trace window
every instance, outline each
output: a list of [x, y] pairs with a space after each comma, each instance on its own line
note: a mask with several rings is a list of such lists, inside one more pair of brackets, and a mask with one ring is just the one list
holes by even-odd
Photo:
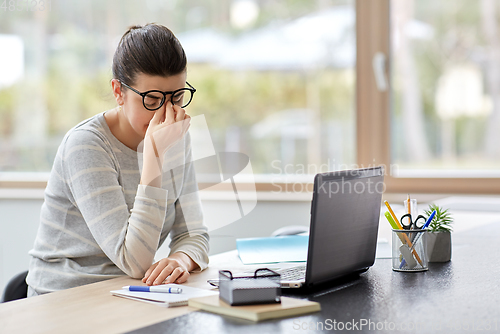
[[474, 176], [500, 176], [500, 136], [500, 57], [499, 27], [500, 7], [496, 0], [470, 1], [464, 0], [450, 1], [404, 0], [391, 2], [392, 29], [391, 34], [393, 65], [393, 97], [391, 140], [392, 163], [399, 164], [399, 175]]
[[321, 170], [336, 169], [356, 163], [355, 86], [356, 35], [354, 0], [288, 0], [266, 1], [253, 0], [171, 1], [150, 0], [146, 1], [86, 1], [51, 1], [50, 7], [42, 7], [40, 0], [34, 11], [25, 7], [25, 2], [16, 2], [16, 11], [9, 7], [0, 9], [0, 48], [4, 50], [0, 72], [9, 74], [0, 78], [0, 172], [49, 172], [57, 149], [65, 133], [80, 121], [115, 106], [110, 87], [112, 55], [120, 37], [130, 25], [157, 22], [171, 28], [184, 46], [188, 57], [188, 80], [197, 90], [188, 112], [193, 115], [205, 114], [217, 151], [240, 151], [250, 156], [254, 173], [262, 175], [261, 180], [268, 183], [277, 174], [313, 174]]
[[[498, 141], [491, 142], [488, 127], [498, 127], [494, 110], [498, 106], [493, 97], [500, 92], [488, 83], [499, 64], [491, 62], [491, 54], [495, 54], [497, 39], [490, 37], [497, 33], [498, 9], [493, 1], [470, 2], [466, 1], [400, 1], [378, 0], [367, 2], [357, 0], [357, 113], [358, 163], [365, 164], [375, 163], [387, 165], [389, 174], [386, 180], [387, 192], [454, 193], [498, 193], [500, 179], [496, 171], [498, 164], [498, 154], [488, 149]], [[381, 89], [374, 74], [378, 72], [377, 79], [388, 82], [388, 89]], [[375, 55], [382, 55], [382, 61], [374, 62]]]

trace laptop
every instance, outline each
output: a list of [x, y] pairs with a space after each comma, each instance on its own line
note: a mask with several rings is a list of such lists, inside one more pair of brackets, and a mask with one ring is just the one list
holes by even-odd
[[309, 288], [355, 273], [362, 273], [374, 264], [375, 259], [382, 194], [385, 188], [384, 183], [384, 171], [382, 167], [358, 169], [322, 173], [315, 176], [313, 197], [311, 205], [311, 215], [307, 261], [305, 265], [277, 270], [281, 275], [281, 288]]

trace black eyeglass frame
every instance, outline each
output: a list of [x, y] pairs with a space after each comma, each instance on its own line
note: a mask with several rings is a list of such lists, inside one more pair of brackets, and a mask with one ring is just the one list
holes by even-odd
[[[174, 104], [172, 98], [176, 93], [183, 91], [189, 91], [191, 92], [191, 96], [188, 102], [184, 104], [181, 108], [184, 108], [189, 105], [193, 98], [196, 91], [196, 89], [190, 84], [186, 80], [186, 84], [190, 87], [189, 88], [185, 87], [174, 91], [168, 91], [164, 92], [157, 90], [151, 90], [144, 92], [139, 92], [139, 91], [120, 81], [122, 85], [136, 93], [142, 97], [143, 106], [149, 111], [153, 111], [157, 110], [163, 106], [166, 100], [166, 95], [171, 94], [170, 99], [170, 100], [173, 106]], [[162, 101], [161, 101], [159, 106], [153, 109], [147, 107], [145, 103], [145, 98], [147, 94], [151, 93], [154, 92], [159, 93], [163, 95]]]

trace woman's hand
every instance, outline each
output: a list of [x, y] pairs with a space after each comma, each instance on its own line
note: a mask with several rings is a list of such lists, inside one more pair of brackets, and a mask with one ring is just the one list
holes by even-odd
[[178, 252], [153, 264], [147, 271], [142, 281], [148, 285], [154, 285], [174, 283], [182, 283], [186, 282], [190, 275], [188, 272], [194, 270], [197, 266], [191, 258], [182, 252]]
[[145, 137], [144, 144], [144, 153], [143, 170], [140, 183], [143, 184], [161, 188], [161, 179], [163, 167], [163, 159], [166, 151], [177, 142], [184, 137], [190, 125], [190, 116], [184, 113], [186, 111], [178, 106], [173, 106], [171, 102], [167, 101], [166, 106], [158, 109], [155, 113], [148, 126]]
[[146, 138], [151, 138], [155, 148], [157, 156], [161, 159], [166, 151], [175, 143], [183, 137], [187, 131], [190, 125], [190, 116], [185, 113], [185, 110], [178, 106], [174, 105], [169, 101], [167, 101], [165, 108], [161, 108], [156, 111], [148, 126], [146, 133]]

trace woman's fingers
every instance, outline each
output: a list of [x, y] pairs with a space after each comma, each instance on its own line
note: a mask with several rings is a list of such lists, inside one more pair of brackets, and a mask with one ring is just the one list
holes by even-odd
[[178, 122], [189, 120], [191, 117], [184, 112], [186, 111], [178, 106], [174, 105], [169, 101], [167, 101], [165, 108], [160, 108], [156, 110], [154, 115], [149, 124], [150, 129], [150, 133], [157, 131], [169, 126]]
[[185, 119], [185, 110], [182, 108], [176, 105], [173, 106], [173, 107], [175, 114], [175, 120], [176, 122], [181, 121]]
[[[147, 285], [154, 285], [161, 284], [163, 281], [168, 275], [170, 273], [174, 270], [174, 266], [168, 264], [166, 265], [158, 265], [153, 271], [149, 277], [146, 282]], [[162, 274], [163, 273], [169, 273], [165, 275], [163, 279], [159, 280], [159, 279]]]
[[168, 277], [174, 273], [178, 268], [176, 268], [171, 264], [170, 264], [164, 268], [154, 280], [152, 284], [155, 285], [159, 285], [163, 283], [167, 278]]
[[180, 283], [178, 284], [185, 283], [187, 281], [190, 275], [191, 274], [187, 271], [184, 271], [177, 279], [176, 283]]
[[151, 118], [150, 124], [156, 125], [161, 123], [162, 119], [164, 119], [164, 108], [160, 108], [155, 111], [155, 112], [152, 119]]
[[[173, 105], [172, 104], [169, 99], [166, 105], [165, 111], [165, 115], [167, 124], [171, 124], [175, 122], [175, 118]], [[162, 109], [161, 107], [160, 109]]]
[[159, 262], [157, 262], [153, 264], [146, 272], [143, 279], [142, 280], [143, 283], [147, 283], [146, 282], [154, 269], [157, 267], [158, 263]]
[[178, 267], [172, 271], [168, 277], [166, 277], [166, 281], [164, 278], [166, 284], [173, 283], [182, 275], [184, 271], [182, 268]]
[[142, 282], [148, 285], [159, 285], [165, 283], [175, 283], [173, 282], [181, 283], [185, 282], [189, 278], [189, 273], [185, 267], [176, 259], [165, 258], [157, 262], [150, 267], [142, 280]]
[[186, 255], [182, 253], [175, 253], [168, 257], [160, 260], [152, 265], [147, 271], [142, 281], [148, 285], [156, 285], [172, 283], [182, 283], [186, 282], [190, 275], [189, 270], [195, 268], [191, 262], [191, 264], [187, 263], [192, 260]]
[[165, 108], [160, 108], [156, 110], [149, 124], [150, 127], [154, 127], [163, 123], [167, 126], [180, 121], [186, 120], [192, 118], [188, 115], [187, 115], [184, 109], [176, 105], [173, 105], [169, 99], [165, 104]]

